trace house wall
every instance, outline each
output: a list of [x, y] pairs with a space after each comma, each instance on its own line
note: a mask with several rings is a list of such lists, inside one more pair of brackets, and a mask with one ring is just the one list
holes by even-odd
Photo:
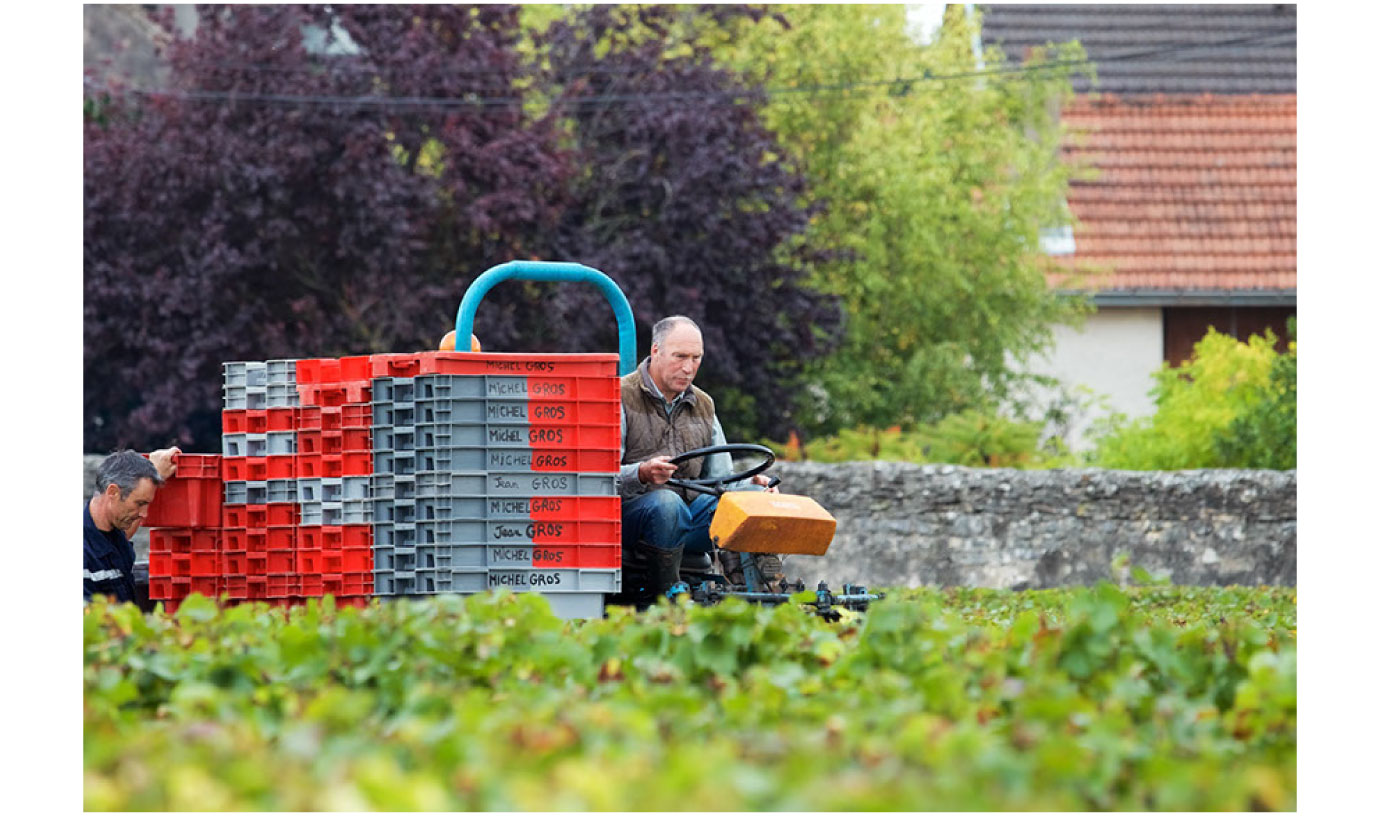
[[1075, 417], [1066, 433], [1066, 442], [1077, 450], [1090, 445], [1087, 432], [1094, 420], [1118, 411], [1134, 418], [1154, 413], [1155, 406], [1149, 395], [1153, 374], [1163, 362], [1163, 321], [1161, 308], [1128, 308], [1104, 307], [1088, 317], [1080, 328], [1062, 326], [1054, 327], [1055, 345], [1049, 356], [1031, 361], [1029, 371], [1054, 376], [1069, 388], [1081, 386], [1091, 389], [1099, 404]]

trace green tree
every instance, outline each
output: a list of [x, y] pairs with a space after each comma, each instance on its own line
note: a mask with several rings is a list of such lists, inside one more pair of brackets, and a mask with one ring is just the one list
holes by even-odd
[[972, 44], [973, 22], [952, 5], [937, 41], [924, 47], [907, 37], [903, 6], [773, 5], [774, 15], [726, 36], [718, 49], [724, 59], [773, 88], [763, 116], [806, 171], [813, 193], [826, 203], [803, 240], [845, 252], [822, 268], [814, 283], [843, 300], [848, 321], [846, 338], [838, 352], [808, 368], [818, 403], [804, 424], [807, 431], [826, 432], [857, 425], [913, 427], [968, 408], [994, 405], [1022, 378], [1020, 361], [1051, 342], [1050, 324], [1075, 318], [1080, 306], [1057, 297], [1045, 283], [1038, 229], [1070, 220], [1063, 197], [1070, 171], [1058, 161], [1058, 102], [1069, 90], [1069, 66], [1051, 64], [1080, 59], [1082, 50], [1072, 43], [1034, 56], [1023, 70], [1015, 70], [995, 48], [983, 54], [984, 70], [976, 73]]
[[1226, 429], [1215, 436], [1214, 447], [1224, 467], [1259, 468], [1283, 470], [1296, 468], [1297, 454], [1297, 346], [1295, 321], [1290, 319], [1288, 330], [1290, 339], [1287, 352], [1276, 357], [1270, 367], [1267, 384], [1263, 387], [1261, 396], [1234, 419]]

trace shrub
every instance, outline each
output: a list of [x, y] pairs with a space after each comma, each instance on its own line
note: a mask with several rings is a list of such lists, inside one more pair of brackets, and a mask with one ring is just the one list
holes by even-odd
[[[1293, 363], [1277, 364], [1281, 356], [1274, 350], [1275, 338], [1271, 331], [1243, 342], [1212, 330], [1195, 345], [1193, 358], [1178, 369], [1165, 364], [1156, 374], [1152, 392], [1158, 409], [1153, 416], [1132, 421], [1118, 416], [1106, 423], [1090, 460], [1094, 466], [1138, 470], [1169, 470], [1222, 467], [1278, 467], [1285, 461], [1292, 468], [1293, 456], [1265, 457], [1267, 447], [1286, 445], [1293, 452], [1293, 386]], [[1287, 403], [1290, 420], [1270, 415]], [[1292, 342], [1287, 356], [1292, 358], [1296, 348]]]

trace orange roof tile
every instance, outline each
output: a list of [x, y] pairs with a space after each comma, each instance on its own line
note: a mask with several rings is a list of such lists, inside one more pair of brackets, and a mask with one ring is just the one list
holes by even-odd
[[1063, 152], [1067, 162], [1093, 170], [1092, 177], [1071, 182], [1067, 200], [1076, 220], [1074, 231], [1076, 254], [1056, 257], [1049, 278], [1056, 286], [1066, 282], [1071, 269], [1111, 271], [1090, 285], [1098, 290], [1265, 290], [1296, 289], [1296, 95], [1087, 97], [1077, 98], [1063, 114], [1068, 133]]

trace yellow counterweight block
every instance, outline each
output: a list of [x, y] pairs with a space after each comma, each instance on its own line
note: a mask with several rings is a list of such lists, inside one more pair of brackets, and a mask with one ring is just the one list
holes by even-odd
[[709, 530], [710, 537], [717, 547], [727, 550], [742, 552], [823, 555], [831, 544], [837, 521], [814, 500], [806, 496], [750, 491], [725, 492], [721, 497]]

